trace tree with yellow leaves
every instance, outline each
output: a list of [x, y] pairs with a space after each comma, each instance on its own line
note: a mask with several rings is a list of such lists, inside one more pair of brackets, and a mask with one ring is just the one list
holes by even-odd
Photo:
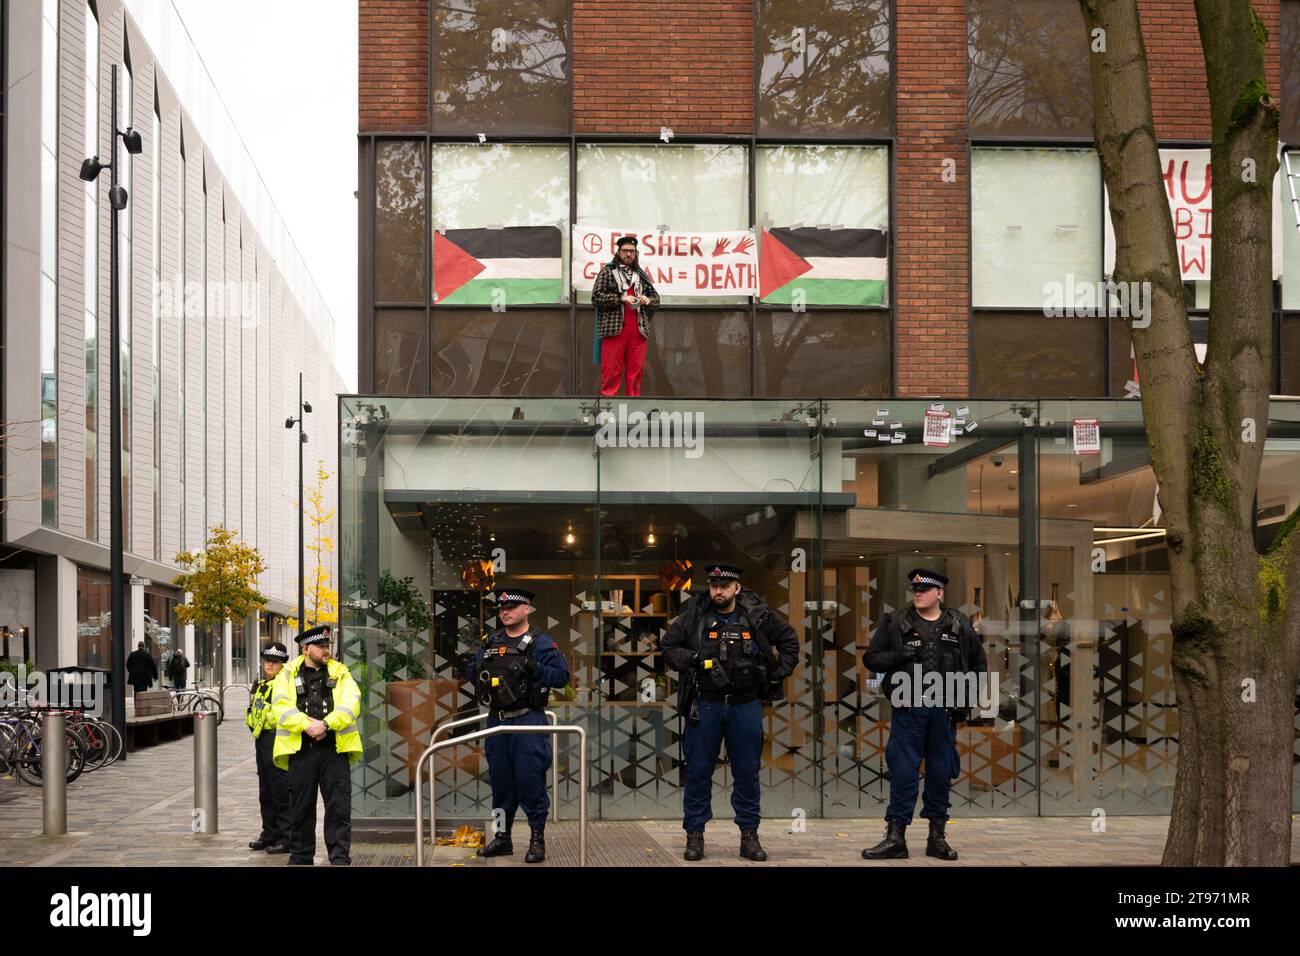
[[[176, 563], [185, 569], [174, 581], [175, 586], [190, 594], [190, 602], [177, 605], [175, 609], [177, 620], [183, 625], [216, 626], [224, 631], [224, 623], [241, 624], [251, 614], [265, 607], [268, 599], [255, 588], [258, 578], [266, 568], [260, 550], [239, 540], [238, 531], [216, 524], [211, 529], [204, 549], [200, 551], [183, 551], [176, 556]], [[220, 668], [219, 693], [224, 701], [226, 674]], [[217, 649], [218, 660], [224, 660], [219, 643]]]
[[[306, 613], [311, 626], [338, 623], [338, 589], [333, 587], [335, 541], [328, 532], [337, 511], [326, 506], [326, 484], [333, 475], [322, 460], [318, 460], [315, 482], [308, 492], [308, 508], [306, 519], [314, 533], [314, 542], [305, 546], [306, 550], [315, 556], [315, 566], [307, 575], [304, 588], [307, 605]], [[290, 621], [296, 631], [303, 630], [295, 615]]]

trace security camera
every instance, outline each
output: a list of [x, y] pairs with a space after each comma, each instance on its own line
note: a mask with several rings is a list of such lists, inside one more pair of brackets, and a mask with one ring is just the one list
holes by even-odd
[[996, 467], [1002, 467], [1003, 463], [1003, 459], [1000, 457], [993, 457], [990, 462]]

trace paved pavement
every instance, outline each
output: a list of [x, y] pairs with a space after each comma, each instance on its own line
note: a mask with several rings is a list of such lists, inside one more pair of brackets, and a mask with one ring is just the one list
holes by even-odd
[[[80, 778], [68, 788], [68, 835], [60, 837], [42, 837], [41, 791], [13, 778], [0, 778], [0, 865], [92, 866], [284, 866], [287, 859], [249, 851], [245, 846], [259, 831], [256, 771], [251, 742], [241, 718], [247, 695], [240, 689], [227, 693], [227, 718], [219, 729], [219, 834], [207, 835], [190, 832], [193, 797], [193, 741], [190, 737], [137, 751], [128, 760]], [[913, 826], [909, 860], [871, 863], [859, 859], [860, 848], [878, 841], [884, 830], [880, 820], [809, 819], [805, 832], [791, 833], [787, 821], [765, 823], [760, 834], [771, 861], [760, 865], [738, 858], [738, 830], [728, 821], [715, 821], [706, 833], [706, 864], [729, 866], [1001, 866], [1158, 865], [1169, 818], [1110, 815], [1105, 834], [1093, 833], [1091, 817], [956, 819], [949, 824], [949, 840], [962, 856], [954, 865], [924, 856], [924, 826]], [[680, 866], [685, 837], [677, 821], [593, 821], [589, 829], [588, 864], [612, 866]], [[438, 847], [431, 857], [434, 866], [522, 866], [528, 831], [520, 825], [514, 857], [481, 860], [468, 848]], [[353, 858], [355, 865], [412, 865], [413, 842], [370, 843], [354, 841]], [[547, 827], [548, 866], [577, 864], [578, 825], [568, 820]], [[1292, 861], [1300, 864], [1300, 826], [1293, 829]], [[318, 814], [317, 863], [327, 862]]]

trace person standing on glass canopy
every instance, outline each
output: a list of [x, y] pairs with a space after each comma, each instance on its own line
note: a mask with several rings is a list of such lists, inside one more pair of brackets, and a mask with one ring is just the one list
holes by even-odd
[[592, 302], [596, 309], [596, 339], [601, 369], [600, 393], [604, 396], [617, 395], [625, 377], [628, 397], [640, 396], [642, 374], [648, 345], [650, 321], [660, 304], [659, 296], [645, 271], [640, 266], [636, 236], [624, 236], [616, 241], [616, 256], [600, 269], [593, 284]]

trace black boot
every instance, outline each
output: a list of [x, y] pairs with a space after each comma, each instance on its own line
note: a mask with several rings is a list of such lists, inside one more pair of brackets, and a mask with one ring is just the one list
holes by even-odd
[[488, 845], [477, 850], [477, 857], [492, 857], [513, 854], [513, 846], [509, 830], [497, 833]]
[[958, 860], [958, 855], [948, 844], [945, 837], [945, 822], [930, 820], [929, 831], [926, 851], [926, 855], [949, 861]]
[[704, 835], [703, 831], [687, 832], [687, 841], [684, 859], [688, 861], [697, 861], [702, 859], [704, 855]]
[[887, 830], [884, 839], [875, 846], [863, 850], [861, 854], [864, 859], [872, 860], [877, 859], [901, 859], [908, 858], [909, 854], [905, 838], [906, 825], [896, 821], [887, 821]]
[[536, 863], [543, 862], [545, 858], [544, 824], [530, 827], [530, 842], [525, 857], [525, 863]]
[[259, 838], [248, 843], [248, 849], [256, 851], [265, 850], [269, 845], [270, 847], [272, 841], [262, 839], [260, 836]]
[[762, 862], [767, 860], [767, 855], [759, 842], [757, 829], [741, 829], [740, 856], [753, 861]]

